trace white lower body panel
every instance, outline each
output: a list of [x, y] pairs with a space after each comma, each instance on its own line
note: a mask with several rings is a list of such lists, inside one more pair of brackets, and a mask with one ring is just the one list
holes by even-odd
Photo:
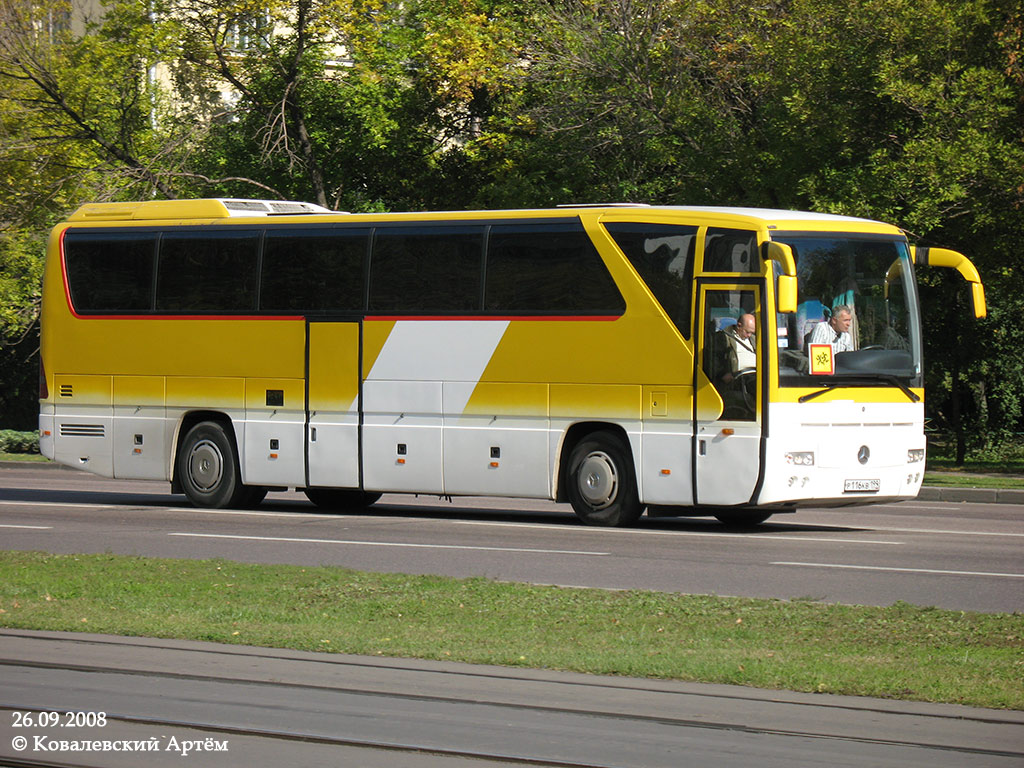
[[[919, 492], [924, 472], [924, 461], [908, 462], [908, 451], [925, 449], [922, 404], [820, 403], [776, 404], [771, 406], [770, 436], [767, 440], [764, 480], [758, 500], [760, 504], [796, 504], [802, 506], [833, 506], [912, 498]], [[814, 454], [814, 464], [796, 464], [785, 457], [792, 453]]]

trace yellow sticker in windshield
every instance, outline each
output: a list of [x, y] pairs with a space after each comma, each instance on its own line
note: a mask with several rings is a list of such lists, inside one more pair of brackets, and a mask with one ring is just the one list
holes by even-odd
[[833, 375], [834, 371], [833, 350], [831, 344], [809, 344], [809, 350], [810, 372], [813, 375]]

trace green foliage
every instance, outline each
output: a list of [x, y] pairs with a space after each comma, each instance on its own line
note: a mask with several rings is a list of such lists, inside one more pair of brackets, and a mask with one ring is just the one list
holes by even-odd
[[31, 328], [37, 318], [41, 294], [41, 285], [45, 237], [41, 232], [24, 229], [9, 229], [0, 235], [0, 345], [20, 338]]
[[0, 383], [0, 412], [4, 417], [1, 427], [32, 428], [37, 422], [38, 412], [36, 397], [38, 390], [38, 316], [40, 304], [45, 233], [38, 230], [14, 227], [0, 232]]
[[0, 453], [39, 454], [39, 435], [38, 431], [30, 432], [22, 432], [14, 430], [5, 429], [0, 431]]

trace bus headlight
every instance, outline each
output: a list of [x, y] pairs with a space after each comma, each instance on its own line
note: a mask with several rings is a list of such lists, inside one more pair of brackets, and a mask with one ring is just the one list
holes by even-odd
[[914, 463], [924, 461], [925, 455], [925, 449], [909, 449], [907, 456], [907, 463]]
[[814, 465], [815, 461], [814, 452], [789, 452], [785, 454], [786, 462], [789, 464], [807, 466]]

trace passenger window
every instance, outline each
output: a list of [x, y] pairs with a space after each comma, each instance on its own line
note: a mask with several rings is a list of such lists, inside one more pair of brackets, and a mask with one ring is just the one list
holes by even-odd
[[118, 313], [147, 312], [152, 309], [153, 270], [156, 252], [157, 234], [149, 232], [118, 232], [86, 233], [69, 230], [64, 237], [65, 264], [72, 304], [77, 313]]
[[596, 249], [579, 223], [531, 224], [493, 226], [488, 244], [484, 309], [489, 312], [618, 315], [625, 311], [625, 302]]
[[260, 232], [251, 230], [232, 230], [228, 231], [185, 231], [165, 233], [161, 239], [159, 260], [156, 307], [159, 312], [242, 312], [256, 310], [256, 289]]
[[683, 336], [688, 339], [690, 334], [693, 281], [693, 264], [698, 227], [694, 226], [653, 224], [647, 223], [608, 223], [605, 227]]
[[322, 228], [267, 230], [264, 242], [260, 298], [260, 309], [270, 311], [302, 312], [309, 311], [355, 311], [363, 309], [364, 301], [363, 263], [368, 249], [370, 229], [336, 229]]
[[760, 273], [760, 261], [757, 249], [757, 234], [751, 231], [717, 228], [709, 228], [706, 233], [703, 272], [725, 272]]
[[370, 273], [369, 310], [375, 312], [411, 312], [422, 313], [479, 311], [480, 305], [483, 246], [483, 227], [450, 226], [379, 228], [375, 231]]

